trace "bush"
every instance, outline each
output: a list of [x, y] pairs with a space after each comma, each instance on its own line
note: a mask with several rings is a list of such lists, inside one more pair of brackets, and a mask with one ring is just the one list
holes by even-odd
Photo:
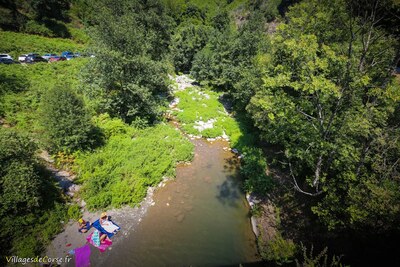
[[13, 129], [0, 128], [0, 237], [3, 241], [0, 245], [0, 265], [4, 265], [5, 257], [3, 256], [12, 254], [22, 257], [32, 257], [42, 252], [45, 246], [51, 239], [61, 228], [61, 222], [68, 219], [67, 212], [60, 196], [60, 190], [55, 185], [53, 178], [39, 165], [35, 155], [37, 146], [27, 136], [17, 132]]
[[41, 107], [41, 123], [45, 131], [47, 138], [47, 143], [52, 151], [75, 151], [79, 149], [84, 149], [90, 147], [94, 142], [93, 136], [94, 132], [93, 127], [90, 122], [91, 118], [86, 110], [82, 99], [81, 99], [67, 87], [58, 86], [49, 90], [43, 97]]
[[280, 265], [287, 264], [293, 262], [296, 252], [297, 248], [293, 241], [284, 239], [280, 233], [278, 232], [273, 239], [266, 244], [262, 244], [260, 248], [260, 253], [263, 259], [274, 262]]
[[247, 178], [245, 185], [246, 191], [254, 192], [263, 195], [269, 191], [272, 188], [273, 184], [271, 177], [267, 176], [266, 173], [267, 165], [265, 157], [261, 149], [252, 147], [246, 147], [243, 152], [244, 156], [240, 170], [240, 173]]
[[24, 32], [32, 34], [36, 34], [48, 37], [53, 37], [54, 35], [52, 31], [43, 24], [41, 24], [38, 22], [33, 20], [29, 20], [25, 25], [24, 28]]
[[78, 220], [82, 215], [79, 205], [75, 204], [73, 204], [68, 207], [68, 217], [74, 219], [74, 220]]

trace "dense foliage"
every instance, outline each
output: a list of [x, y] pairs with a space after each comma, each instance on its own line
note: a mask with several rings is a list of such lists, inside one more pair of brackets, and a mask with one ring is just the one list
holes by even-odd
[[22, 257], [34, 255], [40, 252], [53, 236], [61, 229], [60, 221], [67, 220], [66, 209], [62, 204], [63, 200], [59, 198], [59, 190], [54, 184], [51, 177], [43, 171], [35, 155], [37, 147], [26, 135], [17, 132], [11, 129], [0, 128], [0, 213], [1, 217], [0, 222], [0, 236], [3, 241], [1, 244], [1, 261], [5, 260], [4, 256], [9, 255], [11, 247], [13, 253]]
[[166, 15], [162, 5], [157, 0], [147, 1], [138, 0], [134, 1], [122, 0], [117, 4], [113, 1], [93, 1], [93, 8], [96, 13], [94, 24], [90, 29], [90, 34], [93, 40], [92, 49], [97, 55], [89, 66], [86, 80], [89, 84], [84, 87], [83, 92], [96, 104], [95, 109], [100, 112], [108, 112], [113, 116], [117, 116], [129, 123], [139, 118], [143, 121], [148, 122], [154, 121], [159, 114], [160, 94], [167, 93], [167, 71], [163, 59], [168, 47], [169, 33], [169, 19]]
[[[82, 187], [81, 195], [91, 210], [114, 206], [139, 204], [149, 187], [158, 184], [164, 176], [173, 177], [176, 162], [191, 160], [193, 145], [171, 126], [160, 123], [168, 99], [173, 93], [180, 101], [172, 112], [185, 132], [206, 137], [229, 136], [232, 148], [237, 148], [241, 156], [241, 173], [246, 178], [245, 189], [269, 197], [272, 188], [280, 188], [282, 194], [296, 190], [294, 211], [303, 207], [306, 224], [319, 236], [310, 238], [319, 242], [376, 234], [389, 238], [399, 236], [400, 200], [400, 136], [399, 125], [400, 97], [399, 78], [394, 79], [393, 70], [399, 59], [399, 4], [391, 0], [302, 0], [260, 0], [254, 1], [176, 0], [31, 0], [27, 1], [1, 1], [0, 6], [0, 28], [0, 51], [16, 57], [23, 52], [58, 53], [65, 50], [81, 51], [88, 47], [95, 57], [48, 64], [0, 66], [0, 123], [15, 129], [0, 129], [0, 199], [2, 251], [15, 252], [20, 256], [35, 255], [58, 230], [60, 221], [79, 215], [79, 207], [73, 206], [67, 211], [58, 190], [36, 159], [37, 146], [65, 153], [77, 174]], [[272, 241], [261, 249], [264, 258], [279, 263], [291, 262], [297, 246], [281, 232]], [[170, 91], [168, 75], [174, 71], [192, 74], [201, 86], [175, 92]], [[326, 250], [315, 259], [304, 251], [304, 261], [314, 263], [326, 256]], [[278, 170], [277, 183], [272, 182], [270, 166]], [[379, 243], [371, 248], [380, 256]], [[82, 30], [84, 24], [90, 36], [90, 41]], [[49, 37], [34, 36], [16, 32], [26, 32]], [[28, 132], [37, 142], [36, 146], [27, 136]], [[226, 114], [223, 104], [229, 107], [230, 114]]]
[[76, 95], [69, 87], [57, 86], [49, 89], [43, 96], [41, 102], [41, 112], [40, 121], [44, 130], [44, 136], [51, 151], [55, 152], [60, 151], [67, 151], [69, 152], [87, 148], [94, 145], [94, 128], [91, 123], [91, 118], [84, 105], [83, 100]]
[[77, 154], [76, 162], [79, 175], [79, 181], [83, 183], [82, 194], [87, 203], [88, 209], [99, 209], [111, 206], [116, 207], [123, 205], [138, 205], [146, 195], [147, 188], [158, 184], [165, 177], [174, 177], [176, 163], [188, 161], [192, 158], [193, 145], [177, 131], [170, 126], [161, 124], [141, 130], [128, 126], [118, 119], [110, 119], [108, 115], [103, 114], [95, 119], [96, 123], [105, 133], [107, 140], [105, 146], [92, 153]]
[[80, 14], [76, 8], [84, 6], [87, 0], [4, 0], [0, 2], [0, 29], [9, 31], [29, 33], [49, 37], [53, 37], [70, 38], [82, 43], [88, 42], [87, 36], [82, 29]]
[[[390, 125], [389, 120], [394, 112], [399, 99], [398, 86], [391, 75], [390, 68], [395, 57], [394, 40], [381, 29], [373, 26], [375, 22], [373, 17], [366, 17], [363, 23], [347, 12], [345, 2], [341, 1], [322, 3], [306, 1], [291, 9], [287, 17], [290, 23], [281, 25], [271, 44], [270, 60], [265, 67], [264, 85], [258, 90], [248, 106], [257, 127], [262, 130], [262, 137], [269, 142], [281, 145], [284, 150], [288, 170], [298, 191], [311, 195], [321, 195], [321, 200], [312, 210], [331, 228], [345, 226], [367, 225], [378, 228], [395, 227], [395, 222], [399, 216], [399, 188], [397, 156], [400, 151], [399, 143], [388, 142], [384, 137], [390, 135], [396, 139], [398, 123]], [[391, 167], [384, 170], [376, 165], [377, 161], [384, 162]], [[312, 20], [306, 19], [312, 9], [315, 15]], [[367, 195], [371, 204], [366, 206], [363, 200]], [[350, 28], [337, 26], [350, 24]]]

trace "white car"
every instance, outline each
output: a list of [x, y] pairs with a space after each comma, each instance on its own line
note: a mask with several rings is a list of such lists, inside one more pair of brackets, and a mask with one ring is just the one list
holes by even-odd
[[4, 58], [13, 60], [13, 59], [10, 55], [6, 54], [0, 54], [0, 58]]
[[27, 54], [22, 54], [24, 55], [20, 55], [18, 58], [18, 61], [23, 62], [25, 61], [28, 56]]

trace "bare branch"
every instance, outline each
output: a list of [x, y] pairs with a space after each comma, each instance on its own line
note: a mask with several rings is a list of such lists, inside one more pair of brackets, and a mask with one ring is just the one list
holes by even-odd
[[289, 163], [290, 173], [293, 179], [294, 185], [295, 190], [296, 190], [301, 193], [311, 196], [317, 196], [323, 193], [323, 191], [322, 190], [318, 191], [317, 189], [316, 193], [312, 193], [308, 192], [305, 191], [300, 188], [295, 177], [293, 173], [292, 166], [289, 160]]

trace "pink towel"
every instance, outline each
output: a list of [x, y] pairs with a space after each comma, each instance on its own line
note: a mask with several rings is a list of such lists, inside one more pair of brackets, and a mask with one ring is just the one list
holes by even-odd
[[75, 266], [78, 267], [86, 267], [90, 266], [90, 255], [91, 251], [90, 250], [90, 246], [87, 244], [83, 246], [75, 249]]
[[99, 248], [100, 252], [104, 252], [108, 247], [112, 245], [112, 241], [107, 239], [104, 240], [103, 243], [99, 244], [101, 245], [97, 247], [94, 243], [91, 238], [93, 234], [92, 232], [91, 234], [89, 234], [86, 238], [89, 243], [98, 248]]

